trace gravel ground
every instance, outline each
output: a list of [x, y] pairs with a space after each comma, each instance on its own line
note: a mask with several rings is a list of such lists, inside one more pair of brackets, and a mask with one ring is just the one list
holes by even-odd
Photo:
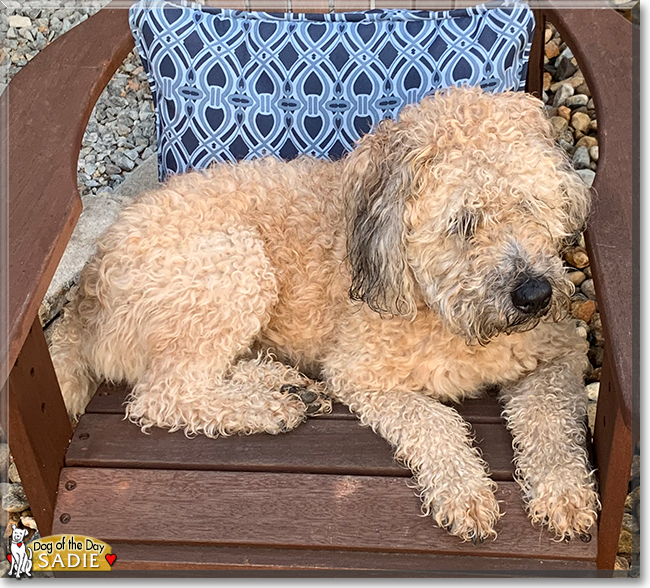
[[[92, 114], [83, 140], [78, 167], [78, 185], [82, 195], [110, 193], [121, 183], [125, 175], [156, 153], [156, 135], [153, 108], [148, 83], [138, 56], [132, 52], [121, 66], [101, 96]], [[579, 173], [587, 184], [593, 183], [598, 162], [597, 122], [590, 92], [572, 54], [553, 27], [547, 26], [545, 42], [544, 102], [559, 144], [567, 151]], [[50, 42], [107, 4], [108, 0], [77, 2], [76, 7], [73, 2], [11, 2], [3, 0], [10, 7], [0, 14], [0, 93], [15, 74]], [[578, 332], [590, 342], [589, 359], [591, 365], [586, 384], [589, 401], [589, 422], [593, 428], [603, 354], [603, 330], [584, 240], [581, 235], [566, 252], [565, 259], [570, 278], [576, 287], [571, 310]], [[0, 531], [7, 541], [12, 522], [32, 530], [31, 541], [37, 529], [6, 444], [0, 444], [0, 465], [2, 504], [0, 512]], [[637, 446], [619, 546], [616, 568], [638, 578], [639, 510], [639, 458]], [[616, 1], [633, 18], [632, 3]], [[8, 566], [4, 556], [0, 564], [0, 576], [6, 573]]]

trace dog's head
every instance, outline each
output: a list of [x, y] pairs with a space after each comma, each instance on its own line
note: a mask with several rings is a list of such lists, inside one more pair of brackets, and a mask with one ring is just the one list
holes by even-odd
[[568, 239], [584, 226], [590, 205], [590, 191], [571, 167], [565, 152], [554, 144], [552, 127], [543, 113], [541, 101], [523, 93], [488, 94], [476, 88], [446, 90], [404, 109], [397, 121], [383, 120], [346, 159], [343, 183], [348, 205], [348, 252], [352, 281], [350, 294], [380, 313], [411, 315], [423, 304], [436, 311], [450, 330], [471, 342], [485, 343], [498, 334], [531, 329], [542, 316], [561, 317], [574, 287], [566, 278], [559, 253]]
[[22, 542], [29, 532], [28, 529], [22, 529], [18, 528], [15, 524], [12, 524], [12, 543], [18, 543]]

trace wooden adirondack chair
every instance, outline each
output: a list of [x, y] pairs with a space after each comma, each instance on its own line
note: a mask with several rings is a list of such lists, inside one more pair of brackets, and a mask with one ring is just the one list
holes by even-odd
[[[632, 342], [639, 332], [632, 319], [638, 277], [633, 262], [633, 233], [639, 226], [633, 123], [638, 87], [633, 84], [633, 55], [638, 55], [638, 31], [613, 10], [558, 9], [551, 0], [535, 5], [537, 23], [528, 79], [528, 91], [541, 94], [545, 20], [552, 21], [572, 50], [593, 94], [599, 126], [600, 161], [594, 188], [597, 196], [586, 239], [606, 340], [593, 450], [603, 507], [596, 536], [589, 542], [558, 543], [527, 520], [512, 472], [511, 437], [503, 425], [495, 396], [466, 403], [460, 411], [471, 423], [497, 482], [506, 513], [498, 525], [499, 540], [475, 546], [451, 537], [420, 515], [419, 500], [406, 483], [410, 473], [393, 461], [388, 445], [339, 406], [331, 416], [309, 421], [291, 433], [275, 437], [267, 435], [210, 440], [157, 431], [148, 436], [122, 418], [125, 389], [102, 386], [74, 432], [66, 415], [37, 312], [82, 208], [76, 180], [76, 166], [84, 130], [97, 98], [134, 45], [123, 4], [113, 3], [51, 44], [14, 78], [0, 100], [4, 157], [0, 161], [3, 210], [9, 228], [8, 277], [0, 289], [8, 319], [0, 353], [5, 396], [4, 427], [41, 534], [84, 534], [108, 541], [118, 558], [111, 575], [154, 574], [244, 573], [394, 575], [606, 575], [613, 569], [629, 477], [633, 440], [638, 438], [638, 413], [634, 405], [638, 379]], [[231, 0], [212, 5], [251, 10], [342, 11], [370, 9], [372, 0]], [[426, 8], [425, 0], [373, 0], [372, 7]]]

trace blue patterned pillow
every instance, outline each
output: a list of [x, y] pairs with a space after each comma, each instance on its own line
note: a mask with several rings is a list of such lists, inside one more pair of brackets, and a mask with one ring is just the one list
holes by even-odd
[[273, 155], [289, 160], [301, 153], [335, 160], [352, 149], [355, 141], [383, 118], [394, 118], [405, 104], [414, 103], [441, 87], [466, 84], [494, 91], [523, 90], [535, 18], [527, 5], [511, 0], [444, 12], [381, 10], [353, 13], [305, 14], [278, 14], [207, 8], [184, 0], [140, 0], [130, 8], [130, 24], [153, 94], [157, 116], [160, 177], [194, 168], [206, 168], [212, 161], [233, 161]]

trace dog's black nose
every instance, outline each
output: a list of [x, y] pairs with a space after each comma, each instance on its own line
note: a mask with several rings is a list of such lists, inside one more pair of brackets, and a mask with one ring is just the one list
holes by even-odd
[[514, 306], [519, 310], [528, 314], [535, 314], [548, 306], [552, 295], [552, 287], [548, 280], [544, 278], [528, 278], [523, 282], [513, 291], [511, 295]]

